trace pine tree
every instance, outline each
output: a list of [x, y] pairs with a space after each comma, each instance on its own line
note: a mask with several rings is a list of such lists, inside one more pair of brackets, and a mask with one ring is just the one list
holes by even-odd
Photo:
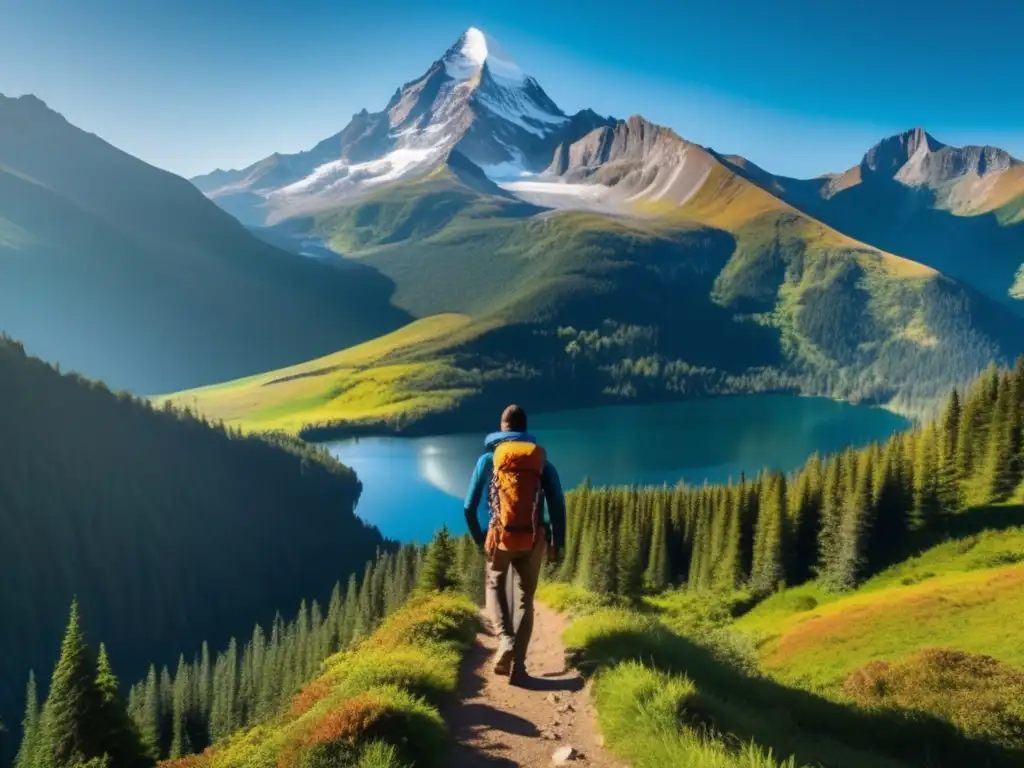
[[943, 514], [953, 514], [961, 510], [964, 503], [963, 493], [960, 484], [960, 473], [957, 452], [960, 443], [959, 432], [962, 416], [962, 408], [959, 393], [955, 388], [951, 394], [942, 418], [940, 430], [941, 434], [941, 444], [938, 496], [939, 506]]
[[174, 685], [168, 668], [165, 664], [161, 670], [157, 691], [159, 695], [160, 726], [158, 730], [159, 738], [158, 750], [160, 756], [168, 756], [173, 729], [174, 691]]
[[40, 736], [39, 729], [39, 720], [40, 716], [37, 687], [34, 672], [30, 671], [27, 685], [25, 714], [22, 722], [23, 730], [22, 741], [14, 764], [15, 768], [36, 768], [36, 754]]
[[784, 475], [768, 476], [762, 485], [764, 500], [760, 506], [755, 539], [756, 543], [751, 581], [751, 587], [756, 593], [765, 594], [774, 590], [784, 579], [783, 556], [784, 527], [786, 518], [786, 485]]
[[1015, 395], [1008, 380], [1004, 380], [1000, 387], [988, 432], [988, 447], [984, 470], [984, 478], [987, 500], [1000, 501], [1005, 500], [1017, 485], [1017, 464], [1019, 456], [1020, 424], [1020, 410], [1014, 401]]
[[173, 684], [172, 734], [169, 755], [171, 759], [179, 758], [192, 753], [187, 720], [190, 708], [191, 677], [189, 668], [182, 654], [179, 658], [178, 665]]
[[842, 525], [844, 490], [844, 457], [840, 455], [831, 459], [826, 466], [823, 484], [821, 514], [821, 526], [819, 532], [819, 547], [818, 562], [815, 570], [818, 576], [824, 578], [836, 565], [839, 558], [840, 540], [840, 532]]
[[338, 582], [333, 589], [328, 605], [325, 634], [327, 646], [327, 656], [340, 650], [342, 644], [340, 638], [343, 621], [343, 612], [344, 608], [340, 582]]
[[739, 587], [741, 579], [741, 516], [743, 512], [741, 491], [743, 486], [739, 488], [732, 487], [726, 499], [726, 507], [721, 554], [715, 565], [714, 576], [714, 587], [719, 590], [726, 591], [733, 591]]
[[835, 556], [822, 575], [822, 581], [825, 588], [834, 591], [842, 591], [851, 589], [855, 586], [863, 568], [865, 539], [872, 514], [872, 481], [870, 463], [859, 468], [855, 490], [844, 501], [837, 536]]
[[155, 760], [143, 742], [134, 722], [130, 719], [119, 694], [119, 683], [111, 667], [105, 646], [100, 643], [97, 664], [96, 686], [99, 692], [101, 704], [97, 721], [97, 739], [101, 742], [104, 752], [110, 756], [112, 764], [118, 768], [129, 768], [154, 765]]
[[348, 581], [346, 595], [344, 600], [339, 628], [339, 647], [344, 648], [355, 638], [358, 620], [359, 598], [358, 584], [355, 574], [351, 574]]
[[918, 530], [930, 527], [935, 521], [941, 509], [939, 469], [936, 445], [936, 433], [934, 428], [929, 426], [917, 434], [914, 468], [914, 506], [911, 520], [913, 529]]
[[60, 768], [91, 759], [102, 757], [104, 753], [97, 738], [102, 705], [100, 693], [96, 685], [96, 667], [88, 648], [81, 625], [77, 600], [73, 601], [59, 659], [53, 673], [48, 695], [40, 716], [39, 740], [36, 752], [36, 768]]
[[799, 476], [794, 490], [790, 528], [791, 532], [790, 552], [787, 557], [788, 582], [792, 584], [801, 583], [812, 577], [818, 558], [818, 547], [821, 525], [821, 492], [822, 480], [820, 459], [815, 453], [805, 469]]
[[202, 730], [208, 731], [209, 727], [210, 710], [212, 705], [213, 685], [210, 652], [208, 643], [204, 641], [201, 646], [200, 659], [196, 680], [196, 705], [199, 716], [202, 721]]
[[665, 590], [669, 584], [669, 561], [667, 537], [668, 522], [666, 518], [664, 506], [660, 498], [655, 504], [652, 517], [652, 532], [649, 556], [647, 568], [644, 574], [644, 585], [647, 590], [655, 593]]
[[314, 599], [310, 611], [310, 647], [307, 652], [308, 665], [307, 672], [307, 679], [312, 677], [321, 662], [328, 657], [330, 652], [326, 641], [325, 624], [319, 602]]
[[458, 587], [460, 582], [459, 575], [456, 571], [456, 553], [454, 543], [448, 531], [447, 527], [443, 525], [439, 531], [435, 534], [428, 550], [427, 555], [420, 573], [417, 589], [421, 592], [439, 591]]
[[296, 687], [307, 681], [312, 672], [313, 664], [313, 656], [309, 647], [311, 634], [310, 619], [306, 602], [302, 600], [300, 604], [299, 611], [296, 621], [297, 625], [295, 639], [296, 644], [295, 655], [296, 679], [292, 684]]
[[373, 577], [373, 567], [372, 562], [368, 562], [365, 566], [362, 579], [360, 583], [358, 597], [356, 604], [354, 629], [352, 636], [353, 640], [361, 639], [371, 632], [374, 624], [372, 589]]
[[617, 555], [616, 559], [615, 590], [617, 594], [630, 600], [635, 600], [640, 597], [643, 583], [643, 571], [640, 539], [635, 511], [628, 519], [620, 507], [614, 514], [615, 522], [612, 535], [617, 538]]

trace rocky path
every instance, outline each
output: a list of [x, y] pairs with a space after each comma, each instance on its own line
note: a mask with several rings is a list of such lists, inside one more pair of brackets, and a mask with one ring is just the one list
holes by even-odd
[[460, 684], [461, 702], [448, 713], [448, 720], [455, 742], [444, 764], [450, 768], [532, 766], [570, 765], [616, 768], [623, 766], [601, 749], [593, 710], [583, 680], [575, 670], [566, 669], [561, 635], [568, 622], [564, 617], [537, 603], [534, 631], [527, 663], [530, 679], [525, 687], [511, 687], [506, 679], [491, 673], [489, 661], [496, 648], [496, 638], [482, 633], [463, 665]]

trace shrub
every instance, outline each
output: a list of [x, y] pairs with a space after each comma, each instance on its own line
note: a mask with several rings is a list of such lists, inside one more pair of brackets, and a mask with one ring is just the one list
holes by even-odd
[[794, 595], [788, 602], [789, 606], [794, 613], [800, 612], [804, 612], [815, 609], [818, 605], [818, 601], [813, 595]]
[[968, 735], [1016, 749], [1024, 747], [1024, 672], [1001, 663], [992, 657], [948, 649], [926, 649], [904, 662], [893, 664], [875, 660], [850, 675], [844, 683], [844, 691], [860, 705], [916, 711], [930, 714], [952, 723]]
[[327, 697], [331, 692], [331, 688], [327, 681], [321, 679], [315, 681], [304, 688], [292, 701], [290, 707], [290, 714], [294, 717], [298, 717], [304, 714], [320, 701]]
[[459, 653], [433, 643], [424, 647], [410, 647], [400, 648], [384, 653], [368, 648], [359, 653], [345, 655], [328, 668], [320, 683], [334, 689], [334, 695], [344, 697], [359, 694], [371, 688], [386, 685], [393, 685], [403, 688], [436, 704], [455, 693], [457, 686]]
[[478, 609], [465, 597], [454, 593], [442, 593], [415, 599], [404, 609], [391, 617], [372, 635], [359, 648], [392, 649], [429, 643], [452, 643], [461, 648], [468, 647], [472, 642], [479, 627]]

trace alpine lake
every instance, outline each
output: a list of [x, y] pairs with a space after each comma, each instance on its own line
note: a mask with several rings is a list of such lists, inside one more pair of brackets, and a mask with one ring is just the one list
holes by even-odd
[[[907, 419], [885, 410], [819, 398], [787, 395], [747, 395], [662, 404], [613, 406], [531, 415], [529, 427], [557, 469], [566, 493], [587, 479], [594, 485], [660, 485], [718, 483], [756, 475], [762, 469], [794, 471], [816, 451], [823, 455], [884, 439], [910, 425]], [[324, 444], [336, 458], [356, 470], [364, 487], [356, 512], [392, 540], [425, 542], [445, 523], [453, 533], [464, 533], [463, 501], [473, 468], [484, 447], [484, 433], [412, 437], [361, 437]], [[479, 512], [482, 524], [487, 522], [483, 503]]]

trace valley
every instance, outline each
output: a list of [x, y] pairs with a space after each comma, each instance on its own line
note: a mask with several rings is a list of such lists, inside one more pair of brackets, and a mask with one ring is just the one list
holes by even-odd
[[[617, 81], [607, 68], [587, 76], [551, 65], [550, 29], [517, 40], [551, 82], [548, 92], [499, 41], [476, 26], [455, 37], [395, 15], [387, 35], [350, 20], [317, 48], [311, 22], [258, 35], [262, 7], [243, 22], [202, 18], [178, 47], [158, 75], [134, 57], [147, 46], [127, 31], [102, 47], [136, 95], [0, 95], [0, 440], [0, 764], [21, 768], [395, 768], [558, 764], [722, 768], [1012, 768], [1024, 762], [1024, 320], [1024, 163], [1000, 147], [968, 143], [954, 118], [868, 140], [834, 172], [802, 179], [689, 139], [700, 121], [660, 124], [631, 109], [646, 103], [657, 69], [634, 50], [637, 81], [609, 102]], [[552, 557], [540, 567], [538, 621], [530, 651], [491, 631], [483, 548], [467, 534], [466, 486], [504, 407], [524, 406], [530, 432], [547, 452], [526, 530], [549, 533]], [[795, 132], [775, 161], [839, 156], [822, 141], [811, 148]], [[39, 47], [74, 60], [57, 85], [98, 64], [71, 44]], [[149, 149], [135, 157], [88, 130], [98, 124]], [[365, 37], [377, 46], [353, 68], [331, 68]], [[144, 161], [163, 143], [188, 178]], [[222, 159], [227, 135], [241, 167], [194, 173]], [[781, 63], [759, 47], [758, 78]], [[625, 34], [601, 53], [624, 63]], [[566, 541], [559, 538], [560, 484], [565, 492]], [[803, 64], [791, 87], [821, 74]], [[484, 506], [509, 502], [493, 484]], [[232, 60], [232, 78], [205, 77]], [[890, 108], [885, 126], [915, 111]], [[116, 102], [121, 124], [99, 120]], [[612, 102], [624, 118], [591, 109]], [[722, 49], [742, 61], [738, 39]]]
[[[518, 66], [495, 77], [487, 62], [488, 36], [471, 28], [420, 78], [403, 85], [381, 113], [359, 113], [345, 130], [301, 156], [275, 156], [240, 171], [220, 171], [192, 180], [227, 211], [237, 195], [264, 200], [260, 222], [283, 243], [319, 240], [345, 262], [370, 268], [394, 284], [393, 304], [417, 321], [397, 334], [302, 365], [169, 397], [246, 429], [281, 428], [314, 440], [360, 433], [424, 433], [483, 427], [485, 414], [514, 392], [538, 411], [758, 392], [788, 392], [876, 404], [916, 417], [931, 415], [950, 387], [965, 382], [992, 359], [1008, 361], [1024, 350], [1024, 318], [1013, 288], [1021, 261], [1013, 210], [1021, 196], [1019, 161], [994, 148], [944, 146], [919, 129], [884, 141], [867, 152], [860, 168], [824, 180], [797, 181], [771, 175], [740, 157], [721, 155], [642, 118], [600, 118], [590, 110], [566, 116]], [[501, 67], [515, 66], [501, 46]], [[986, 259], [966, 255], [980, 248]]]

